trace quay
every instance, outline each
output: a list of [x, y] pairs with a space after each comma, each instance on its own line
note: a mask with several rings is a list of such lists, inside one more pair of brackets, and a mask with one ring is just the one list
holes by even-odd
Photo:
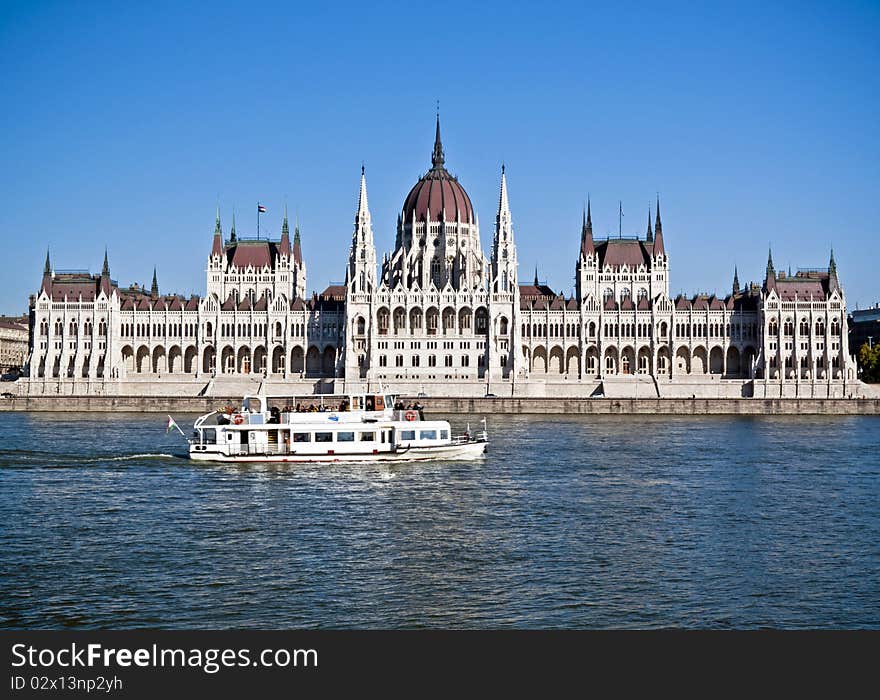
[[[587, 414], [691, 415], [880, 415], [880, 398], [638, 398], [463, 397], [420, 397], [419, 401], [432, 413], [515, 414]], [[242, 396], [113, 396], [18, 396], [0, 399], [0, 411], [59, 412], [81, 413], [107, 412], [204, 413], [228, 405], [237, 405]], [[416, 397], [402, 396], [405, 402], [415, 401]]]

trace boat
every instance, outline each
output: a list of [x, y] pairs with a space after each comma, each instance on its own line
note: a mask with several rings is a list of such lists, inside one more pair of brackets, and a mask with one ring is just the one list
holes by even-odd
[[194, 424], [193, 438], [189, 439], [189, 457], [196, 461], [310, 463], [333, 462], [407, 462], [429, 460], [471, 460], [483, 457], [488, 447], [488, 436], [484, 419], [483, 430], [471, 433], [469, 426], [464, 434], [454, 435], [448, 421], [426, 419], [421, 405], [406, 409], [395, 394], [380, 393], [310, 396], [301, 401], [289, 396], [246, 395], [239, 408], [227, 407], [199, 417]]

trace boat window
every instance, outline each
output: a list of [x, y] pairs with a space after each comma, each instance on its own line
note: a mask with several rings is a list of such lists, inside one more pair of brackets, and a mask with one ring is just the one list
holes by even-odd
[[260, 425], [264, 424], [264, 416], [261, 414], [250, 414], [248, 418], [248, 423], [251, 424]]
[[400, 432], [401, 440], [415, 440], [415, 430], [404, 430]]
[[436, 430], [420, 430], [420, 440], [436, 440]]
[[375, 432], [361, 432], [360, 435], [360, 441], [375, 441]]
[[333, 434], [332, 432], [315, 432], [315, 442], [332, 442], [332, 438]]
[[374, 409], [374, 401], [372, 396], [368, 396], [366, 399], [366, 403], [365, 410], [368, 411], [373, 411]]
[[443, 440], [447, 440], [449, 437], [449, 432], [446, 430], [441, 430], [440, 433], [440, 439]]
[[385, 406], [384, 400], [384, 396], [378, 395], [375, 398], [375, 407], [377, 411], [384, 410]]
[[216, 429], [211, 428], [209, 429], [204, 429], [204, 438], [203, 442], [207, 444], [216, 444]]
[[354, 432], [339, 432], [335, 435], [338, 442], [345, 442], [354, 441]]
[[311, 434], [306, 432], [293, 432], [293, 440], [296, 444], [296, 442], [311, 442]]

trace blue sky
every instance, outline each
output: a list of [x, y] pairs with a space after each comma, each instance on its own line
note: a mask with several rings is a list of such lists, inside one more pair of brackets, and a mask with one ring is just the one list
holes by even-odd
[[430, 163], [435, 103], [439, 98], [447, 164], [470, 193], [481, 220], [483, 248], [490, 249], [501, 163], [506, 162], [522, 282], [530, 280], [537, 263], [541, 279], [567, 293], [571, 292], [583, 201], [590, 192], [595, 234], [617, 233], [618, 200], [623, 200], [625, 234], [644, 233], [648, 205], [660, 191], [672, 293], [727, 292], [736, 264], [742, 281], [761, 281], [770, 242], [777, 268], [826, 266], [832, 244], [851, 308], [880, 300], [876, 274], [880, 215], [880, 3], [601, 3], [368, 3], [168, 4], [3, 2], [0, 6], [0, 163], [0, 229], [7, 261], [0, 282], [0, 313], [23, 312], [39, 281], [47, 245], [55, 267], [99, 270], [106, 245], [113, 277], [123, 283], [148, 283], [156, 264], [162, 291], [202, 294], [218, 194], [226, 232], [235, 205], [239, 234], [254, 234], [257, 199], [269, 207], [263, 226], [278, 237], [284, 200], [299, 214], [311, 291], [342, 280], [356, 203], [361, 161], [365, 162], [378, 254], [393, 247], [395, 218], [410, 187]]

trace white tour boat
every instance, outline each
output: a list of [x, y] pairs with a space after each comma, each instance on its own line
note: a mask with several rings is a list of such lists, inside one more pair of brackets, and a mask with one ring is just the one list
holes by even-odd
[[422, 409], [404, 408], [394, 395], [381, 393], [365, 394], [311, 396], [298, 402], [295, 397], [257, 395], [244, 397], [240, 410], [228, 408], [199, 417], [194, 423], [194, 437], [190, 440], [189, 455], [192, 460], [224, 462], [397, 462], [435, 459], [468, 460], [481, 457], [488, 447], [487, 430], [454, 436], [448, 421], [425, 419]]

